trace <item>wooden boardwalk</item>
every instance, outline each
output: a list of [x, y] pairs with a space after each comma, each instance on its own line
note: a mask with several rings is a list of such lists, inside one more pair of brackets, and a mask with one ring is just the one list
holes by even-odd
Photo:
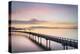
[[37, 51], [41, 51], [45, 50], [30, 40], [27, 36], [27, 35], [24, 34], [19, 32], [12, 32], [11, 41], [11, 43], [12, 47], [11, 45], [12, 49], [11, 47], [13, 53], [20, 52], [27, 52]]
[[[60, 44], [63, 46], [63, 48], [65, 50], [65, 49], [68, 49], [68, 46], [73, 47], [74, 49], [77, 49], [78, 48], [78, 40], [69, 39], [70, 38], [56, 37], [56, 36], [45, 35], [45, 34], [38, 34], [38, 33], [34, 33], [34, 32], [17, 31], [16, 29], [15, 31], [11, 31], [12, 32], [10, 35], [11, 37], [10, 38], [11, 38], [11, 42], [9, 44], [12, 44], [12, 46], [11, 45], [9, 45], [9, 47], [12, 50], [12, 52], [31, 52], [31, 51], [44, 51], [44, 50], [53, 50], [51, 49], [51, 41], [56, 42]], [[43, 37], [46, 40], [46, 46], [43, 45], [43, 43], [42, 43], [43, 41], [42, 40]], [[13, 35], [12, 33], [14, 33]], [[15, 32], [15, 33], [14, 32]], [[16, 34], [17, 33], [17, 34]], [[19, 34], [18, 33], [19, 33]], [[25, 35], [24, 35], [25, 34]], [[11, 42], [12, 42], [12, 43]], [[12, 47], [12, 48], [11, 47]]]
[[[28, 34], [30, 35], [28, 35], [30, 39], [38, 44], [38, 45], [43, 46], [41, 42], [42, 42], [42, 38], [44, 38], [46, 41], [46, 46], [44, 46], [45, 49], [50, 50], [51, 50], [50, 45], [50, 41], [54, 41], [58, 43], [62, 44], [62, 45], [64, 49], [68, 49], [67, 45], [68, 46], [74, 47], [75, 48], [73, 49], [78, 48], [78, 40], [75, 40], [67, 38], [59, 37], [53, 36], [42, 34], [40, 34], [32, 32], [19, 31], [15, 31], [15, 32], [19, 32]], [[36, 38], [38, 38], [38, 41], [36, 41]]]

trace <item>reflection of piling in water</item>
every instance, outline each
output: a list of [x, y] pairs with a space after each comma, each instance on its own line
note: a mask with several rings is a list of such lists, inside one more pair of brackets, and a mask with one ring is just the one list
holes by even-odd
[[[47, 50], [51, 50], [50, 41], [54, 41], [58, 43], [62, 44], [63, 48], [64, 49], [68, 49], [68, 46], [70, 46], [74, 48], [78, 48], [78, 41], [76, 40], [66, 38], [60, 37], [52, 36], [41, 34], [36, 33], [32, 32], [28, 32], [20, 31], [16, 31], [19, 32], [25, 33], [29, 34], [29, 39], [30, 39], [34, 42], [38, 44], [40, 46], [46, 49]], [[44, 38], [46, 41], [46, 46], [44, 46], [42, 42], [42, 38]], [[37, 39], [38, 39], [38, 40], [37, 41]]]

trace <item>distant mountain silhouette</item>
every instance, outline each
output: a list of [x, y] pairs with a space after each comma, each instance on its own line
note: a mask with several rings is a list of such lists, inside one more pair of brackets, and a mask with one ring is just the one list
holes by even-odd
[[33, 18], [34, 19], [32, 19], [28, 21], [23, 21], [17, 20], [13, 20], [10, 22], [17, 24], [36, 24], [40, 22], [47, 22], [45, 21], [44, 21]]

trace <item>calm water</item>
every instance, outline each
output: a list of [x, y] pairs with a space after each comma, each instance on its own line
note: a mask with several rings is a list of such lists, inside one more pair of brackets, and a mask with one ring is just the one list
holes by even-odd
[[[78, 40], [78, 30], [76, 29], [35, 29], [31, 31], [34, 32], [48, 35], [54, 36], [67, 38], [71, 39]], [[63, 48], [63, 46], [59, 43], [52, 41], [51, 42], [51, 49], [54, 50], [62, 50]], [[43, 45], [47, 46], [46, 45], [46, 40], [45, 39], [41, 39], [44, 41], [42, 41]], [[72, 47], [68, 46], [69, 49], [75, 49]]]
[[[25, 52], [30, 51], [42, 51], [37, 45], [30, 43], [30, 41], [26, 38], [24, 37], [29, 35], [23, 33], [19, 33], [15, 32], [16, 33], [12, 33], [12, 44], [13, 52], [18, 52], [16, 51], [20, 52], [24, 52], [25, 50]], [[78, 33], [77, 29], [34, 29], [29, 31], [43, 34], [55, 36], [68, 38], [78, 40]], [[52, 50], [63, 50], [63, 46], [59, 43], [53, 41], [52, 40], [50, 45]], [[43, 37], [42, 39], [42, 43], [45, 47], [46, 45], [46, 41]], [[75, 49], [72, 47], [68, 46], [69, 49]], [[33, 48], [34, 46], [34, 50]], [[14, 34], [14, 35], [13, 36], [13, 34]], [[38, 39], [37, 40], [38, 42]], [[28, 44], [28, 45], [27, 46], [27, 44]]]
[[73, 39], [77, 40], [78, 38], [78, 30], [76, 29], [35, 29], [30, 31], [43, 34], [49, 35], [61, 37]]

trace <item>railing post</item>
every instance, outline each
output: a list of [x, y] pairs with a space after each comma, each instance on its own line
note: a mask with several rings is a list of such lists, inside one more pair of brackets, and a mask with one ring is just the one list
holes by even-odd
[[33, 34], [33, 40], [36, 40], [34, 38], [35, 36]]
[[49, 49], [51, 49], [50, 46], [50, 39], [49, 42]]
[[[37, 38], [38, 42], [38, 43], [42, 44], [42, 38], [46, 39], [46, 47], [49, 48], [50, 48], [50, 40], [53, 41], [61, 43], [64, 49], [68, 49], [68, 46], [75, 47], [73, 48], [78, 48], [78, 41], [76, 41], [72, 39], [68, 39], [60, 37], [51, 37], [50, 35], [50, 37], [43, 34], [40, 34], [32, 32], [27, 32], [23, 31], [25, 32], [19, 31], [15, 31], [18, 32], [27, 33], [28, 34], [28, 38], [33, 39], [34, 39], [35, 42], [37, 37], [38, 39]], [[14, 30], [13, 32], [15, 32]], [[39, 36], [38, 37], [38, 35], [39, 35]], [[34, 36], [34, 37], [33, 38], [33, 36]], [[53, 39], [52, 40], [52, 38], [53, 38]]]
[[46, 38], [46, 49], [48, 46], [48, 40]]
[[34, 39], [34, 36], [32, 34], [32, 39]]
[[30, 35], [29, 33], [29, 37], [30, 39]]
[[42, 38], [40, 36], [40, 44], [42, 44]]
[[38, 38], [38, 44], [39, 42], [39, 36]]
[[64, 50], [65, 50], [65, 45], [62, 45]]
[[36, 40], [36, 35], [35, 37], [35, 42]]
[[64, 50], [67, 50], [68, 48], [69, 47], [63, 44], [62, 45]]
[[68, 46], [65, 46], [67, 51], [68, 47]]
[[51, 48], [50, 47], [50, 40], [46, 39], [46, 49], [47, 47], [50, 51]]

